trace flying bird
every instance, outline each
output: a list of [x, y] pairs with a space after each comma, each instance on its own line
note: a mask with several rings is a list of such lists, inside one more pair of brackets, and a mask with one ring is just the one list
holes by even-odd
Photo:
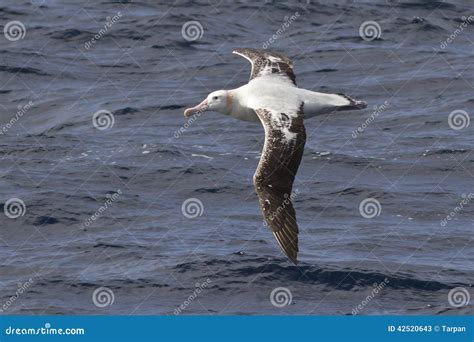
[[292, 60], [278, 53], [250, 48], [240, 48], [232, 52], [249, 60], [252, 66], [249, 82], [236, 89], [215, 91], [209, 94], [206, 99], [196, 106], [185, 110], [184, 115], [187, 117], [207, 111], [215, 111], [244, 121], [261, 121], [265, 132], [265, 140], [260, 160], [253, 180], [265, 222], [271, 229], [279, 245], [285, 254], [293, 263], [297, 265], [298, 243], [298, 228], [295, 211], [292, 202], [292, 190], [294, 179], [301, 161], [306, 140], [304, 119], [334, 111], [362, 109], [368, 107], [365, 101], [357, 101], [344, 94], [330, 94], [315, 92], [297, 87]]

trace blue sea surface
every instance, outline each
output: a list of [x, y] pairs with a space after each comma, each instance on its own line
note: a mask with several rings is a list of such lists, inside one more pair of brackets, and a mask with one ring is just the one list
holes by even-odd
[[[20, 39], [11, 32], [0, 35], [0, 203], [6, 208], [16, 198], [20, 215], [0, 213], [0, 307], [2, 314], [145, 315], [201, 314], [336, 315], [424, 314], [473, 315], [474, 250], [473, 245], [474, 211], [474, 126], [469, 120], [474, 117], [474, 16], [472, 5], [469, 1], [313, 1], [309, 2], [131, 1], [101, 1], [7, 0], [0, 3], [0, 26], [20, 21]], [[295, 267], [282, 254], [270, 230], [264, 225], [252, 180], [264, 142], [263, 126], [208, 111], [190, 121], [182, 116], [184, 109], [202, 101], [211, 90], [236, 88], [248, 82], [251, 64], [231, 52], [237, 47], [265, 47], [292, 58], [298, 87], [328, 93], [343, 93], [369, 104], [366, 110], [336, 112], [306, 120], [307, 144], [294, 186], [300, 243], [299, 263]], [[361, 203], [369, 198], [375, 213], [363, 213]], [[376, 37], [360, 29], [369, 21]]]

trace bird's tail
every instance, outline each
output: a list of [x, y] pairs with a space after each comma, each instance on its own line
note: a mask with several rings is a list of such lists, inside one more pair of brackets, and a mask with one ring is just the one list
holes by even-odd
[[336, 95], [338, 95], [343, 97], [349, 101], [349, 103], [345, 105], [340, 106], [336, 109], [339, 111], [344, 110], [354, 110], [363, 109], [367, 107], [367, 103], [368, 102], [355, 100], [348, 96], [344, 94], [340, 94], [340, 93]]

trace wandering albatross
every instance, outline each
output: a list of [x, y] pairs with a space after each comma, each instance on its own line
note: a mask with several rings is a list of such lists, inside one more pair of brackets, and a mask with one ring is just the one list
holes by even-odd
[[248, 83], [236, 89], [215, 91], [209, 94], [206, 99], [196, 106], [185, 110], [184, 114], [186, 117], [207, 111], [214, 111], [246, 121], [260, 121], [264, 127], [265, 139], [261, 157], [253, 179], [265, 222], [271, 229], [278, 243], [285, 254], [293, 263], [297, 264], [298, 242], [298, 229], [295, 212], [291, 199], [292, 187], [303, 153], [306, 138], [304, 119], [335, 111], [367, 108], [366, 102], [355, 100], [344, 94], [330, 94], [315, 92], [297, 87], [292, 61], [279, 53], [250, 48], [240, 48], [232, 52], [245, 58], [252, 64], [250, 79]]

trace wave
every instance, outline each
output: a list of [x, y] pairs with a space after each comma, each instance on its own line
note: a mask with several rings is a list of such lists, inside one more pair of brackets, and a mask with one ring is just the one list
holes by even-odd
[[216, 269], [216, 273], [209, 273], [207, 277], [219, 277], [233, 282], [237, 279], [244, 279], [249, 276], [257, 283], [295, 282], [304, 284], [323, 285], [335, 289], [348, 291], [365, 287], [372, 287], [384, 282], [388, 288], [397, 289], [411, 289], [427, 291], [437, 291], [445, 289], [450, 289], [456, 286], [462, 286], [462, 284], [449, 284], [432, 280], [419, 279], [410, 275], [398, 273], [387, 273], [379, 271], [343, 267], [339, 268], [331, 267], [320, 267], [304, 264], [296, 266], [292, 265], [284, 266], [288, 262], [283, 259], [271, 259], [259, 257], [235, 260], [213, 259], [200, 262], [191, 262], [180, 264], [174, 267], [175, 271], [181, 273], [190, 273], [197, 272], [202, 279], [202, 270], [211, 270]]
[[0, 65], [0, 72], [3, 72], [15, 74], [33, 74], [43, 76], [49, 76], [49, 74], [45, 72], [35, 68], [29, 67], [13, 67], [2, 65]]
[[94, 34], [92, 33], [87, 31], [75, 29], [66, 29], [65, 30], [61, 30], [48, 34], [51, 38], [60, 40], [69, 41], [78, 38], [84, 39], [88, 38]]

